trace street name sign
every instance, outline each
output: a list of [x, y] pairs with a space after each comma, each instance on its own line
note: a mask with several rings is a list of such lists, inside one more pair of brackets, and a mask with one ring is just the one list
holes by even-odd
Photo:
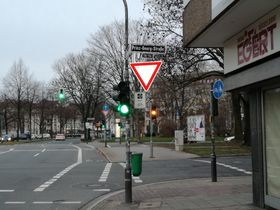
[[135, 44], [131, 44], [130, 51], [131, 49], [131, 52], [147, 53], [151, 53], [164, 54], [166, 53], [166, 46], [162, 45], [147, 45]]
[[162, 62], [163, 61], [153, 61], [149, 62], [142, 62], [130, 63], [130, 67], [131, 67], [135, 75], [145, 91], [148, 91], [152, 83], [155, 78], [157, 73], [161, 66]]
[[223, 82], [220, 80], [216, 80], [213, 85], [213, 91], [212, 89], [213, 93], [213, 97], [216, 99], [219, 99], [222, 95], [223, 94], [224, 86]]

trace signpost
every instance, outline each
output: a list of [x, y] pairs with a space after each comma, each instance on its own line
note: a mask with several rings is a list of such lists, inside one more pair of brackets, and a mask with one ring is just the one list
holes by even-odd
[[216, 100], [220, 99], [223, 93], [224, 87], [224, 85], [222, 81], [220, 80], [218, 80], [214, 82], [211, 87], [211, 105], [210, 103], [211, 111], [211, 119], [210, 123], [211, 131], [212, 152], [211, 157], [211, 172], [212, 182], [217, 182], [217, 174], [216, 159], [215, 146], [215, 142], [214, 129], [215, 131], [214, 124], [214, 116], [217, 115], [217, 109], [215, 112], [214, 104], [214, 100]]
[[162, 64], [162, 61], [153, 61], [149, 62], [142, 62], [130, 63], [130, 67], [131, 67], [135, 75], [142, 86], [146, 92], [148, 91], [152, 83], [156, 76], [156, 75]]
[[105, 147], [107, 147], [107, 143], [106, 132], [106, 126], [107, 128], [106, 123], [106, 117], [109, 111], [109, 105], [105, 103], [104, 104], [102, 107], [102, 112], [104, 116], [105, 120], [105, 124], [104, 127], [105, 125], [104, 130], [104, 139]]
[[222, 96], [224, 88], [224, 85], [222, 81], [220, 80], [216, 80], [213, 85], [212, 92], [213, 90], [213, 97], [216, 99], [220, 99], [221, 95]]

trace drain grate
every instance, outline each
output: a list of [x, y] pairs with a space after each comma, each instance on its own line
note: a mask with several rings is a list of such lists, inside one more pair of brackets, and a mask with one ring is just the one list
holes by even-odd
[[157, 208], [161, 207], [161, 202], [141, 202], [139, 206], [139, 209], [144, 209], [153, 208]]

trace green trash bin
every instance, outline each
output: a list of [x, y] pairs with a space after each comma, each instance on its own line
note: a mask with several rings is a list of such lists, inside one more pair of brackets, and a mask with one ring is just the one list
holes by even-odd
[[132, 174], [134, 176], [140, 176], [140, 175], [142, 171], [142, 159], [143, 153], [133, 153], [131, 154], [131, 158]]

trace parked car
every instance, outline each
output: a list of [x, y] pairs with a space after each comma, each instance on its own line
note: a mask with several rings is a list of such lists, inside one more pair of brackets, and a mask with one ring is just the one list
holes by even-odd
[[51, 138], [50, 134], [48, 133], [43, 133], [43, 137], [44, 139], [48, 139]]
[[4, 134], [1, 138], [1, 142], [4, 143], [2, 142], [7, 142], [12, 140], [12, 138], [9, 134]]
[[227, 136], [229, 137], [225, 137], [224, 140], [225, 142], [229, 142], [235, 139], [235, 136]]
[[56, 141], [64, 141], [65, 139], [65, 135], [63, 134], [57, 134], [55, 138]]
[[19, 139], [24, 140], [30, 139], [30, 135], [24, 133], [20, 133], [22, 134], [19, 134]]

